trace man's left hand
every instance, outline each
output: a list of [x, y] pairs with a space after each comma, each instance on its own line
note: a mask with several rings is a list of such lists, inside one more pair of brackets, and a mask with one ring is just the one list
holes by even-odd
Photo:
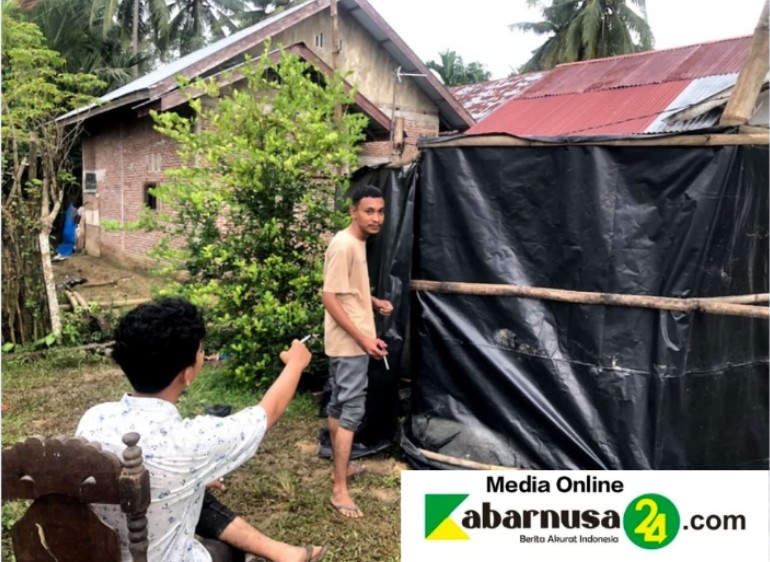
[[373, 298], [372, 301], [374, 305], [377, 310], [382, 316], [386, 317], [390, 316], [393, 311], [393, 306], [391, 302], [387, 300], [377, 299]]

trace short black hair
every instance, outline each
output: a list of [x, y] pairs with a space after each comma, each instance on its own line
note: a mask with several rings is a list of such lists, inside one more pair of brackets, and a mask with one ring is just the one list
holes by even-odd
[[356, 186], [351, 195], [352, 206], [357, 206], [361, 199], [368, 197], [375, 198], [380, 198], [384, 199], [384, 196], [381, 190], [375, 186], [368, 184]]
[[180, 372], [195, 363], [198, 350], [205, 333], [205, 324], [201, 310], [185, 299], [174, 297], [166, 297], [136, 307], [123, 317], [115, 330], [112, 356], [126, 375], [136, 392], [151, 394], [157, 393], [168, 387]]

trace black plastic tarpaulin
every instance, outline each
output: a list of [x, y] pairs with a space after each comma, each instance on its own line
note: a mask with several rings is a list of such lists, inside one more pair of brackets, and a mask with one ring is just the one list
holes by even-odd
[[[764, 319], [503, 297], [417, 292], [412, 299], [411, 353], [412, 409], [404, 424], [404, 448], [414, 465], [446, 467], [424, 456], [423, 451], [495, 465], [556, 469], [703, 469], [768, 468], [768, 322]], [[716, 297], [768, 292], [768, 148], [763, 146], [615, 146], [581, 145], [494, 147], [445, 147], [423, 145], [416, 194], [414, 279], [519, 285], [592, 292], [679, 297]]]

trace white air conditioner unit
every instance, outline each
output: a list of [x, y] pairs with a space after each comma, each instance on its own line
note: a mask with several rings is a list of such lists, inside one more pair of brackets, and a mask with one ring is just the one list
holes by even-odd
[[97, 190], [97, 172], [93, 171], [85, 171], [83, 175], [83, 193], [95, 193]]

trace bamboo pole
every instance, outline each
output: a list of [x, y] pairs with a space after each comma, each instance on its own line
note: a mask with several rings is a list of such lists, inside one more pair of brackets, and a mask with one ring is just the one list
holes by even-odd
[[738, 304], [761, 304], [770, 302], [770, 294], [765, 293], [763, 294], [739, 295], [731, 296], [698, 298], [699, 301], [714, 302], [720, 302]]
[[70, 309], [75, 310], [79, 307], [79, 303], [76, 299], [72, 292], [68, 290], [64, 290], [63, 292], [69, 303], [69, 307], [66, 305], [60, 305], [61, 309], [69, 308]]
[[114, 344], [114, 341], [108, 341], [110, 342], [94, 343], [71, 347], [57, 347], [28, 351], [17, 352], [4, 354], [4, 358], [9, 359], [13, 359], [26, 358], [41, 355], [52, 352], [59, 351], [73, 352], [80, 351], [105, 351], [112, 348]]
[[89, 305], [85, 298], [79, 293], [75, 291], [71, 291], [72, 294], [80, 306], [86, 310], [89, 310]]
[[94, 288], [106, 286], [116, 285], [122, 280], [128, 279], [128, 276], [120, 279], [108, 281], [93, 283], [86, 283], [80, 286], [83, 288]]
[[483, 463], [442, 454], [419, 448], [417, 450], [427, 458], [433, 460], [454, 466], [470, 469], [481, 470], [521, 470], [517, 467], [508, 467]]
[[515, 146], [524, 147], [547, 146], [574, 146], [578, 145], [643, 147], [658, 146], [713, 146], [736, 145], [767, 145], [770, 141], [770, 133], [711, 134], [663, 136], [652, 138], [609, 140], [580, 142], [546, 142], [529, 140], [505, 135], [470, 136], [433, 143], [427, 143], [420, 146], [421, 149], [466, 147]]
[[753, 115], [761, 88], [766, 78], [770, 64], [768, 57], [768, 49], [769, 45], [768, 28], [769, 2], [766, 0], [754, 32], [748, 57], [742, 68], [719, 123], [721, 125], [742, 125], [748, 122]]
[[679, 298], [645, 295], [633, 295], [576, 291], [515, 285], [430, 281], [422, 280], [411, 280], [410, 285], [411, 289], [419, 291], [488, 296], [514, 296], [574, 303], [633, 307], [686, 312], [698, 312], [766, 319], [770, 318], [770, 308], [713, 301], [694, 298]]
[[[152, 298], [138, 298], [134, 299], [128, 299], [120, 301], [103, 302], [99, 303], [94, 302], [90, 303], [100, 308], [119, 308], [139, 305], [151, 302]], [[70, 310], [72, 309], [71, 305], [63, 304], [59, 308], [66, 310]]]

